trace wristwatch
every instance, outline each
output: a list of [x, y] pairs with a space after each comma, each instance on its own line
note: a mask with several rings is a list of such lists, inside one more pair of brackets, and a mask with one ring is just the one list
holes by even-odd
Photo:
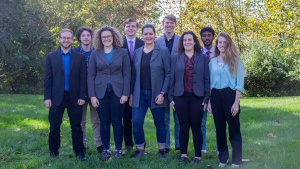
[[164, 92], [159, 93], [163, 96], [165, 96], [166, 93]]

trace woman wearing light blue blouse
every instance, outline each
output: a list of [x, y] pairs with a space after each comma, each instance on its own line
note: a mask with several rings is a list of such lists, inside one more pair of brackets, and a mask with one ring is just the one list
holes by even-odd
[[240, 110], [239, 102], [242, 92], [244, 92], [244, 67], [242, 62], [240, 58], [235, 45], [230, 37], [227, 33], [220, 33], [217, 38], [216, 43], [216, 50], [215, 48], [216, 55], [209, 64], [210, 73], [210, 77], [211, 83], [210, 82], [211, 95], [210, 100], [208, 104], [208, 111], [213, 114], [217, 137], [217, 142], [219, 154], [219, 167], [225, 167], [228, 161], [229, 157], [226, 134], [226, 121], [229, 129], [229, 138], [232, 148], [232, 167], [237, 167], [241, 164], [242, 158], [242, 139], [240, 129], [240, 122], [239, 118]]

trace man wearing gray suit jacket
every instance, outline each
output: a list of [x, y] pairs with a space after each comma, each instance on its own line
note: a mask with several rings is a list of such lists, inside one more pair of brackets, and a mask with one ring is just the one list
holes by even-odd
[[[162, 24], [164, 28], [164, 34], [156, 39], [155, 42], [156, 45], [164, 46], [168, 48], [170, 53], [171, 57], [178, 53], [177, 50], [178, 42], [180, 38], [179, 36], [175, 34], [174, 30], [176, 26], [176, 17], [172, 14], [165, 16], [165, 17], [162, 23]], [[166, 142], [165, 146], [166, 152], [167, 154], [170, 150], [170, 106], [168, 106], [165, 110], [165, 115], [166, 135]], [[175, 151], [179, 151], [180, 150], [179, 137], [179, 123], [177, 115], [175, 111], [173, 111], [174, 121], [174, 131], [175, 147]]]

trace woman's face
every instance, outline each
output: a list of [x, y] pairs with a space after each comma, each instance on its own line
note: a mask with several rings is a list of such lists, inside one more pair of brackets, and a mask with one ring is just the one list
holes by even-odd
[[192, 35], [190, 34], [185, 34], [183, 38], [183, 46], [185, 50], [186, 51], [190, 51], [194, 50], [194, 45], [196, 44]]
[[142, 35], [142, 37], [144, 41], [144, 43], [150, 45], [148, 44], [153, 44], [155, 39], [155, 34], [152, 28], [144, 28]]
[[109, 31], [103, 31], [101, 34], [101, 40], [105, 48], [106, 47], [111, 47], [113, 43], [113, 37], [111, 32]]
[[225, 53], [227, 46], [227, 42], [225, 38], [225, 37], [220, 36], [218, 39], [218, 41], [217, 45], [218, 49], [220, 52], [221, 53]]

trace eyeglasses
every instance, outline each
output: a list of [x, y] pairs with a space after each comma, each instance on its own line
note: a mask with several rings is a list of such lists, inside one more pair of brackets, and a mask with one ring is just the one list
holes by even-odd
[[101, 39], [111, 39], [112, 37], [112, 35], [107, 35], [109, 36], [101, 36]]
[[59, 37], [64, 40], [69, 40], [73, 39], [73, 37]]

